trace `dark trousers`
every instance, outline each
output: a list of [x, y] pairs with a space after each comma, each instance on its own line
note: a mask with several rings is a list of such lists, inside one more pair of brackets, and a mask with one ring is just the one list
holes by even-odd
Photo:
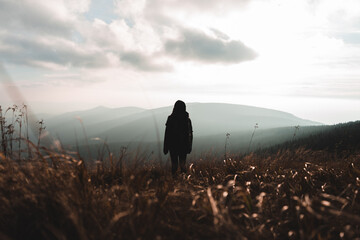
[[170, 156], [172, 164], [172, 174], [175, 174], [178, 168], [178, 165], [180, 165], [180, 169], [182, 173], [185, 173], [186, 171], [185, 165], [186, 161], [186, 153], [179, 153], [170, 151]]

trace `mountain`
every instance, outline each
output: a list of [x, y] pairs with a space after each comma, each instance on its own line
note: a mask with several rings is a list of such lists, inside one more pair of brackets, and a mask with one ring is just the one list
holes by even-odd
[[258, 123], [259, 129], [265, 129], [298, 125], [302, 126], [319, 125], [320, 123], [302, 119], [288, 113], [280, 111], [263, 108], [240, 105], [230, 104], [208, 103], [201, 104], [190, 104], [188, 108], [191, 113], [192, 119], [194, 119], [194, 129], [197, 129], [201, 135], [210, 135], [220, 133], [230, 133], [240, 131], [248, 131], [253, 129], [255, 124]]
[[[162, 141], [167, 117], [172, 111], [172, 106], [147, 110], [133, 107], [112, 109], [101, 107], [85, 111], [67, 113], [44, 120], [48, 130], [52, 136], [56, 136], [65, 144], [74, 144], [76, 140], [75, 137], [75, 131], [80, 140], [84, 138], [81, 122], [75, 118], [80, 118], [85, 128], [86, 134], [89, 139], [100, 138], [105, 140], [109, 143], [125, 143], [134, 142], [141, 143]], [[259, 125], [259, 132], [263, 130], [284, 127], [320, 125], [319, 123], [299, 118], [289, 113], [268, 109], [241, 105], [217, 103], [190, 103], [186, 106], [193, 124], [194, 137], [206, 141], [207, 137], [216, 138], [217, 135], [222, 142], [226, 133], [231, 133], [251, 134], [256, 123]]]
[[[116, 126], [118, 119], [122, 119], [128, 116], [145, 111], [145, 109], [134, 107], [113, 108], [108, 108], [101, 106], [89, 110], [70, 112], [66, 113], [56, 116], [50, 117], [49, 119], [43, 118], [48, 131], [54, 136], [58, 138], [65, 143], [74, 142], [75, 140], [75, 131], [78, 135], [82, 136], [82, 125], [83, 125], [88, 135], [92, 135], [103, 132], [109, 128]], [[109, 122], [113, 122], [115, 124], [109, 124]]]

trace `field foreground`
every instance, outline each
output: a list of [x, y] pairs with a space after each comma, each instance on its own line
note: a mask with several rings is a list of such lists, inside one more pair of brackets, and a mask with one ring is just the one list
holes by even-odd
[[169, 166], [158, 163], [134, 159], [130, 162], [121, 158], [116, 160], [112, 156], [92, 167], [86, 166], [82, 160], [62, 154], [50, 153], [48, 158], [40, 156], [30, 161], [17, 163], [0, 155], [0, 239], [7, 239], [353, 239], [360, 238], [360, 153], [342, 154], [297, 149], [293, 151], [288, 150], [273, 154], [251, 155], [224, 160], [216, 159], [201, 159], [189, 164], [187, 174], [173, 178], [169, 172]]

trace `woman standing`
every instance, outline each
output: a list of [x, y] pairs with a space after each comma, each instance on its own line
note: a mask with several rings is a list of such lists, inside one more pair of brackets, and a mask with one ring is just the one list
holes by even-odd
[[172, 174], [174, 175], [178, 168], [179, 164], [181, 172], [185, 173], [186, 171], [185, 165], [186, 161], [186, 155], [191, 152], [192, 148], [192, 144], [193, 138], [191, 121], [189, 115], [186, 111], [186, 106], [184, 102], [179, 100], [175, 103], [172, 114], [168, 118], [166, 124], [163, 154], [167, 154], [170, 150], [170, 156], [172, 164]]

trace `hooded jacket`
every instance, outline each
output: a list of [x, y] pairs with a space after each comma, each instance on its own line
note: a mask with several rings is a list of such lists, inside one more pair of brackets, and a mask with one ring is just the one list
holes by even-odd
[[191, 121], [189, 115], [186, 111], [185, 103], [181, 101], [176, 101], [172, 114], [168, 118], [166, 124], [164, 143], [164, 152], [166, 155], [168, 151], [175, 152], [179, 154], [186, 154], [191, 152], [192, 148], [193, 134]]

